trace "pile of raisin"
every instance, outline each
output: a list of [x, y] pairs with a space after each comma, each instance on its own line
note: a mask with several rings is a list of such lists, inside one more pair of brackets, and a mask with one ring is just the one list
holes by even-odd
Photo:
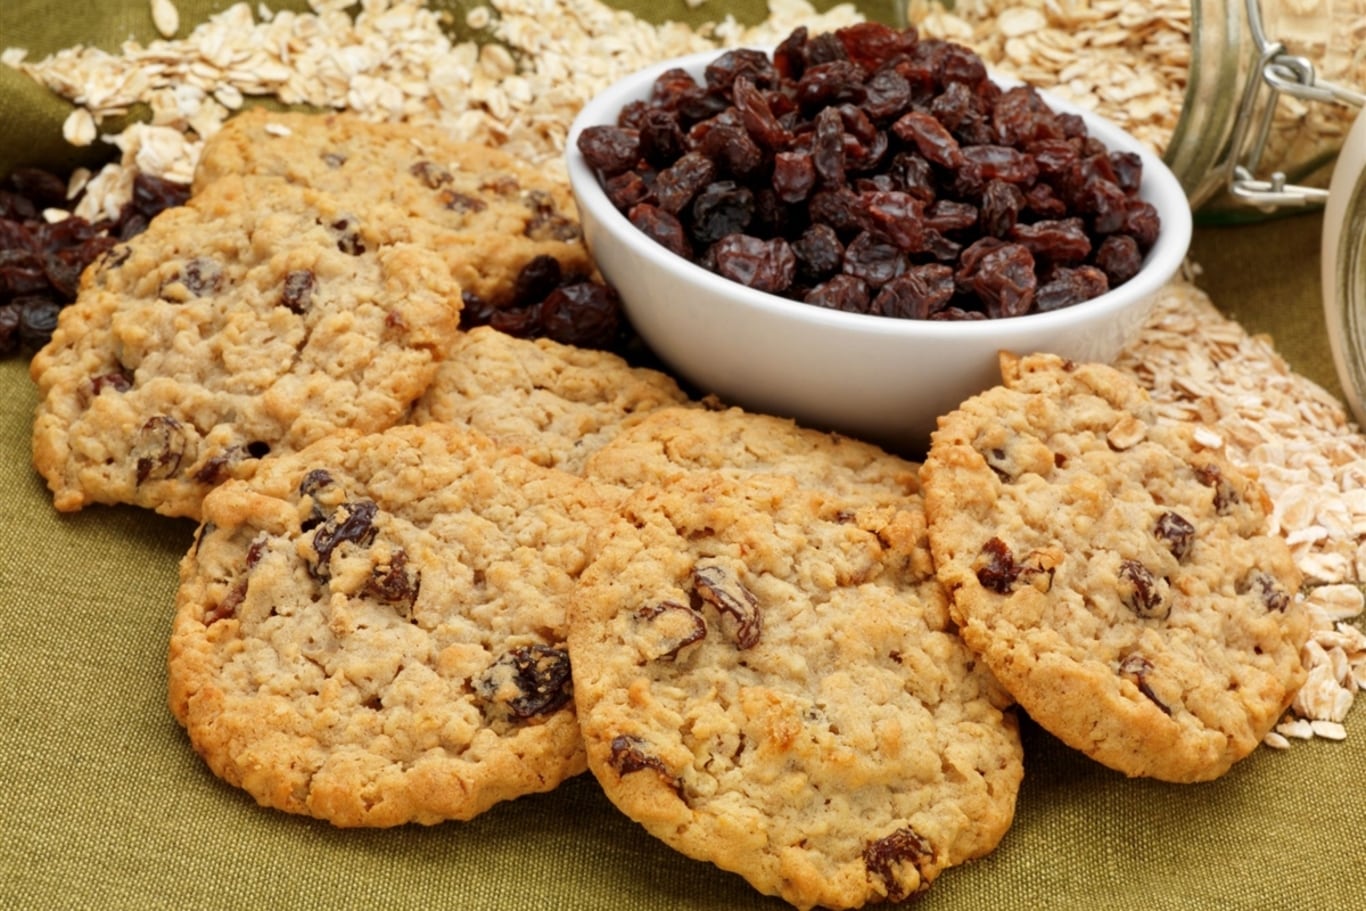
[[624, 315], [619, 297], [614, 289], [588, 276], [566, 273], [558, 259], [545, 254], [534, 257], [522, 267], [507, 299], [494, 302], [486, 301], [468, 291], [463, 294], [461, 329], [486, 325], [519, 338], [548, 338], [559, 343], [622, 353], [626, 352], [634, 335]]
[[139, 234], [160, 210], [185, 203], [190, 188], [142, 173], [135, 178], [133, 196], [115, 219], [92, 222], [75, 215], [50, 223], [41, 214], [49, 208], [70, 209], [79, 199], [68, 199], [66, 182], [61, 176], [37, 168], [20, 168], [0, 182], [0, 355], [11, 355], [21, 350], [31, 354], [46, 343], [56, 325], [58, 312], [76, 298], [80, 276], [85, 267], [118, 242]]
[[648, 99], [627, 104], [616, 123], [583, 130], [577, 146], [599, 175], [609, 199], [638, 229], [679, 255], [746, 286], [820, 306], [884, 316], [923, 319], [982, 319], [1056, 310], [1094, 297], [1132, 278], [1159, 234], [1155, 207], [1137, 197], [1143, 170], [1137, 154], [1111, 151], [1088, 132], [1080, 116], [1052, 111], [1032, 86], [1004, 88], [990, 80], [980, 56], [950, 41], [920, 39], [915, 29], [864, 23], [813, 36], [799, 26], [771, 54], [743, 48], [722, 53], [707, 66], [702, 82], [678, 67], [658, 77]]

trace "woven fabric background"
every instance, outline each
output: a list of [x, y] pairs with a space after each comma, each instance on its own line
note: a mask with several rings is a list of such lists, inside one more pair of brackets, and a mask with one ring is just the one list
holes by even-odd
[[[504, 804], [472, 822], [379, 831], [348, 831], [263, 809], [209, 773], [165, 708], [165, 659], [178, 562], [190, 543], [193, 526], [130, 508], [91, 508], [74, 515], [57, 515], [29, 462], [29, 431], [35, 396], [21, 358], [0, 361], [0, 909], [509, 909], [729, 909], [782, 909], [736, 877], [673, 853], [616, 812], [587, 775], [545, 795]], [[1347, 719], [1348, 741], [1298, 744], [1289, 752], [1260, 751], [1217, 782], [1187, 787], [1124, 779], [1076, 755], [1026, 722], [1026, 775], [1014, 826], [991, 857], [946, 873], [915, 905], [923, 910], [1001, 908], [1171, 911], [1190, 909], [1341, 909], [1366, 907], [1366, 711], [1359, 704]], [[1271, 333], [1296, 370], [1336, 390], [1323, 329], [1317, 272], [1319, 218], [1311, 214], [1240, 227], [1200, 228], [1193, 252], [1213, 299], [1252, 331]], [[85, 40], [111, 46], [130, 33], [150, 36], [145, 0], [90, 5], [8, 0], [0, 5], [0, 46], [26, 45], [41, 53]], [[57, 163], [64, 106], [0, 68], [0, 174], [19, 162]], [[180, 2], [184, 21], [223, 4]], [[704, 14], [726, 8], [711, 0]]]

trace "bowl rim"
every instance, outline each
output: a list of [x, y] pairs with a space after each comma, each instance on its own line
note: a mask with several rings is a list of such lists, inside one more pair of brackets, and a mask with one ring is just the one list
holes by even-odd
[[[945, 339], [1009, 334], [1011, 330], [1035, 332], [1066, 328], [1078, 322], [1118, 314], [1136, 301], [1150, 298], [1178, 272], [1189, 250], [1193, 229], [1193, 217], [1184, 189], [1160, 156], [1111, 120], [1035, 87], [1050, 108], [1082, 117], [1089, 132], [1112, 150], [1137, 152], [1144, 168], [1140, 194], [1158, 208], [1161, 224], [1157, 240], [1145, 256], [1139, 272], [1123, 284], [1095, 298], [1049, 312], [981, 320], [917, 320], [835, 310], [746, 287], [666, 249], [634, 226], [609, 200], [599, 178], [577, 147], [578, 136], [589, 126], [616, 123], [617, 115], [628, 101], [643, 97], [659, 76], [671, 69], [682, 68], [696, 76], [728, 49], [720, 48], [664, 59], [614, 81], [586, 102], [572, 121], [565, 143], [565, 161], [571, 185], [581, 210], [588, 207], [606, 232], [637, 256], [649, 259], [681, 279], [757, 310], [826, 327], [923, 339]], [[1003, 87], [1022, 85], [1022, 81], [988, 70], [988, 77]], [[772, 46], [748, 45], [753, 49], [772, 54]]]

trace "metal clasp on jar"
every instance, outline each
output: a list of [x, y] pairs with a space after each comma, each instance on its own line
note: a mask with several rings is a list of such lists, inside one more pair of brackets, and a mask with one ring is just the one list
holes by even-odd
[[1366, 95], [1354, 89], [1319, 79], [1312, 61], [1305, 57], [1288, 53], [1284, 45], [1268, 37], [1263, 24], [1260, 0], [1245, 0], [1247, 22], [1258, 53], [1257, 64], [1244, 89], [1232, 139], [1228, 187], [1233, 196], [1251, 205], [1267, 210], [1288, 206], [1323, 205], [1329, 193], [1326, 189], [1290, 184], [1284, 170], [1273, 171], [1268, 178], [1258, 177], [1271, 132], [1274, 115], [1281, 94], [1312, 102], [1342, 104], [1359, 108], [1366, 105]]

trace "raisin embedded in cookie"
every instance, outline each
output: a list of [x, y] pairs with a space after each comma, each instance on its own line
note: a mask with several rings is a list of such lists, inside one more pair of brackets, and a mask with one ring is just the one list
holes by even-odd
[[80, 297], [63, 311], [51, 342], [34, 357], [30, 368], [40, 396], [33, 434], [34, 460], [62, 511], [94, 503], [131, 503], [171, 515], [197, 517], [203, 494], [228, 478], [247, 475], [262, 457], [295, 451], [343, 427], [372, 432], [399, 423], [433, 378], [441, 352], [458, 336], [460, 294], [442, 260], [362, 210], [345, 208], [340, 199], [307, 188], [226, 177], [181, 206], [161, 213], [144, 233], [117, 247], [84, 276]]
[[433, 424], [366, 435], [343, 433], [289, 456], [268, 460], [250, 481], [229, 481], [206, 497], [199, 538], [183, 560], [169, 659], [169, 703], [194, 747], [215, 773], [267, 806], [325, 819], [339, 826], [383, 826], [470, 818], [504, 799], [549, 790], [586, 767], [573, 701], [564, 609], [588, 560], [585, 530], [603, 523], [595, 488], [587, 482], [501, 451], [474, 431]]
[[687, 402], [687, 397], [670, 376], [654, 370], [634, 367], [614, 354], [560, 344], [549, 339], [527, 340], [512, 337], [487, 327], [478, 327], [462, 335], [449, 351], [432, 384], [413, 409], [412, 422], [440, 421], [471, 426], [538, 463], [579, 474], [586, 459], [615, 435], [657, 408]]
[[742, 479], [696, 471], [643, 486], [624, 501], [582, 578], [569, 616], [575, 695], [591, 769], [614, 804], [666, 844], [744, 876], [755, 888], [801, 907], [851, 908], [919, 893], [945, 868], [991, 852], [1009, 826], [1022, 773], [1020, 744], [1007, 698], [950, 628], [945, 594], [933, 576], [918, 497], [855, 513], [842, 498], [802, 487], [794, 478], [753, 473]]
[[395, 123], [373, 123], [351, 113], [313, 114], [255, 109], [236, 114], [205, 144], [193, 182], [196, 192], [225, 176], [250, 174], [319, 189], [346, 199], [371, 219], [390, 221], [406, 230], [408, 240], [442, 255], [470, 305], [496, 309], [545, 297], [556, 281], [584, 280], [594, 274], [567, 180], [551, 178], [512, 156], [482, 144], [457, 141], [437, 128]]
[[1126, 774], [1182, 782], [1214, 779], [1254, 749], [1289, 704], [1305, 675], [1299, 654], [1308, 633], [1305, 612], [1296, 594], [1300, 578], [1284, 541], [1267, 532], [1268, 499], [1255, 479], [1195, 442], [1192, 427], [1159, 421], [1144, 390], [1112, 368], [1044, 356], [1002, 357], [1004, 384], [974, 397], [940, 421], [922, 470], [930, 537], [939, 577], [949, 587], [963, 638], [1038, 723], [1071, 746]]

